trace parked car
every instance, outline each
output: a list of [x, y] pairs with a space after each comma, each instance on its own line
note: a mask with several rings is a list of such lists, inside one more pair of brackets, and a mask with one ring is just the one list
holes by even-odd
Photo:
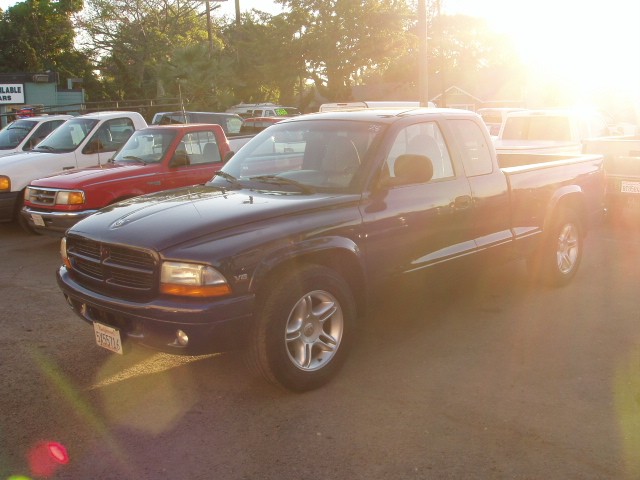
[[250, 117], [244, 119], [242, 128], [241, 129], [241, 133], [251, 134], [250, 133], [255, 134], [259, 132], [272, 125], [281, 121], [287, 117]]
[[279, 105], [271, 103], [256, 103], [252, 104], [240, 103], [242, 104], [235, 105], [226, 110], [227, 112], [239, 114], [242, 118], [255, 117], [286, 117], [300, 115], [300, 112], [298, 108]]
[[216, 124], [196, 124], [155, 126], [136, 131], [107, 165], [73, 170], [32, 181], [25, 191], [24, 206], [21, 213], [24, 220], [33, 232], [62, 236], [67, 229], [82, 219], [113, 203], [144, 194], [180, 187], [204, 183], [212, 178], [232, 153], [227, 139], [221, 126]]
[[527, 110], [508, 113], [494, 142], [495, 147], [498, 153], [581, 153], [586, 140], [608, 135], [608, 125], [604, 117], [597, 113], [572, 110], [551, 109], [549, 110]]
[[606, 204], [608, 211], [613, 212], [631, 207], [640, 213], [640, 135], [630, 135], [626, 136], [618, 136], [604, 137], [586, 140], [583, 152], [600, 154], [604, 155], [604, 166], [606, 181]]
[[62, 171], [77, 168], [102, 165], [107, 162], [135, 130], [147, 127], [146, 121], [139, 113], [118, 111], [94, 113], [78, 116], [66, 121], [30, 151], [17, 153], [0, 158], [0, 222], [17, 220], [26, 228], [19, 213], [23, 205], [24, 191], [27, 185], [33, 180]]
[[70, 227], [61, 243], [62, 264], [56, 279], [71, 309], [94, 329], [91, 337], [99, 346], [120, 354], [135, 343], [177, 354], [196, 354], [244, 347], [250, 364], [271, 383], [296, 391], [310, 390], [326, 383], [338, 371], [357, 336], [356, 319], [364, 317], [360, 328], [367, 328], [366, 313], [371, 300], [386, 294], [388, 285], [404, 281], [422, 284], [425, 275], [435, 275], [462, 263], [527, 258], [534, 277], [552, 285], [565, 285], [576, 275], [583, 255], [583, 240], [591, 222], [602, 214], [603, 176], [602, 155], [496, 155], [486, 127], [478, 115], [470, 111], [428, 108], [321, 113], [285, 119], [254, 136], [207, 184], [137, 197], [106, 208]]
[[206, 124], [217, 124], [221, 126], [226, 136], [232, 136], [240, 134], [243, 118], [236, 114], [212, 112], [177, 111], [171, 112], [160, 112], [155, 114], [152, 120], [152, 125], [183, 124], [201, 123]]
[[[322, 104], [319, 108], [319, 112], [345, 111], [366, 108], [416, 108], [421, 106], [419, 101], [358, 101], [354, 102], [338, 102]], [[434, 108], [437, 106], [432, 102], [428, 102], [428, 107]]]
[[27, 118], [23, 118], [13, 121], [0, 131], [0, 157], [14, 153], [28, 151], [32, 149], [49, 134], [67, 120], [73, 118], [71, 115], [47, 115], [43, 116], [34, 116]]

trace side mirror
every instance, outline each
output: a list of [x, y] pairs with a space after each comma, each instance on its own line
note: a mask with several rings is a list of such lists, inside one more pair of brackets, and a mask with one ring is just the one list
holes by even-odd
[[223, 161], [223, 163], [225, 163], [232, 158], [235, 154], [235, 152], [234, 151], [230, 151], [224, 156]]

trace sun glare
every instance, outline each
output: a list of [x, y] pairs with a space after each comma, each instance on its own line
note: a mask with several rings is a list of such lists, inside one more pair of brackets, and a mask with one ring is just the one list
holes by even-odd
[[640, 59], [636, 51], [640, 43], [640, 30], [637, 25], [640, 14], [640, 2], [627, 0], [610, 0], [598, 3], [579, 0], [540, 0], [528, 3], [493, 0], [478, 2], [467, 0], [444, 0], [453, 12], [485, 17], [492, 28], [507, 35], [512, 40], [523, 61], [536, 75], [534, 82], [558, 83], [569, 90], [576, 99], [607, 93], [627, 97], [631, 103], [640, 100]]

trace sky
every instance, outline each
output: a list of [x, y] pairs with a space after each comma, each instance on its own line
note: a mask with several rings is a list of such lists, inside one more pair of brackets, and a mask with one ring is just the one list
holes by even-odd
[[[506, 35], [513, 44], [525, 63], [551, 81], [561, 81], [577, 87], [576, 95], [587, 96], [605, 88], [623, 92], [640, 103], [640, 29], [637, 24], [640, 17], [640, 0], [608, 0], [604, 2], [591, 2], [583, 0], [537, 0], [531, 3], [515, 0], [441, 0], [442, 14], [460, 13], [485, 18], [493, 29]], [[270, 0], [240, 0], [241, 10], [259, 9], [274, 14], [281, 12], [281, 6]], [[223, 0], [213, 14], [235, 17], [235, 0]], [[0, 8], [5, 9], [17, 0], [0, 0]]]

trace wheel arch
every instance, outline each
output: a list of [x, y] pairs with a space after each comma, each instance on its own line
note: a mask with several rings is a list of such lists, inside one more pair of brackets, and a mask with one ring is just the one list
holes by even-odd
[[570, 210], [575, 213], [580, 224], [580, 231], [583, 238], [586, 234], [588, 225], [588, 218], [584, 191], [578, 185], [572, 185], [563, 187], [557, 190], [551, 200], [544, 223], [543, 231], [548, 231], [551, 225], [556, 221], [558, 217], [563, 211]]
[[290, 248], [276, 252], [258, 266], [251, 280], [250, 289], [255, 292], [258, 299], [262, 297], [272, 279], [286, 271], [295, 269], [302, 265], [311, 264], [322, 265], [335, 271], [344, 278], [350, 289], [355, 301], [358, 315], [365, 311], [368, 300], [368, 286], [365, 275], [364, 266], [359, 247], [350, 239], [339, 237], [332, 237], [303, 242]]

